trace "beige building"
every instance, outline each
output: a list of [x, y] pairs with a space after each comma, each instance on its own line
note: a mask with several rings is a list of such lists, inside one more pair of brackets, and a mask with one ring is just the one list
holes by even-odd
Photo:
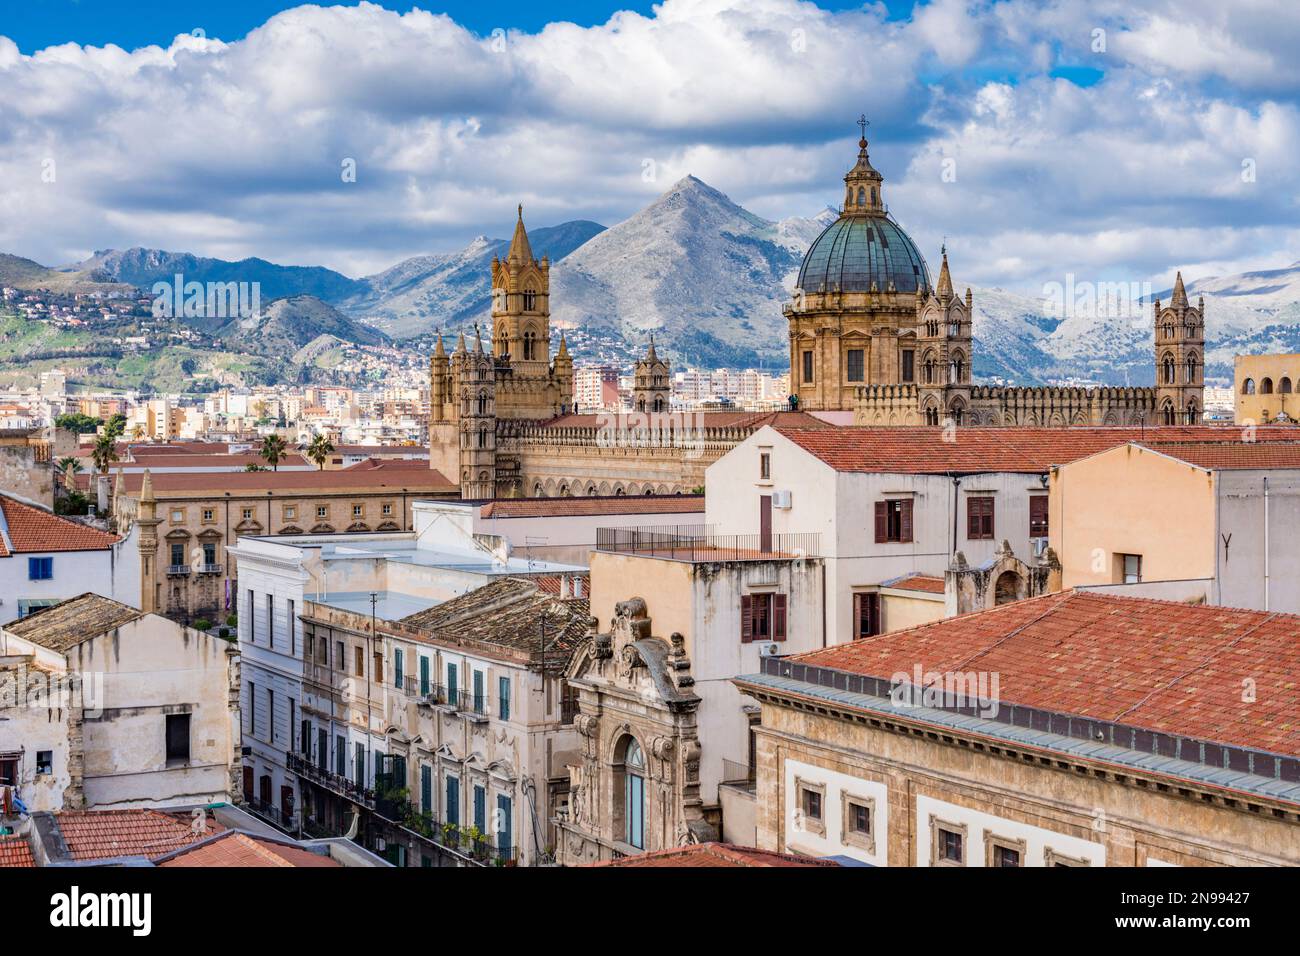
[[1300, 862], [1300, 750], [1293, 729], [1300, 702], [1292, 676], [1300, 666], [1297, 617], [1066, 591], [810, 654], [766, 660], [761, 670], [736, 679], [736, 685], [763, 705], [758, 738], [759, 848], [818, 857], [846, 856], [876, 866], [1121, 866], [1296, 865]]
[[0, 771], [31, 811], [91, 808], [174, 807], [236, 801], [240, 798], [239, 657], [236, 645], [95, 594], [84, 594], [0, 628], [0, 666], [6, 668], [5, 677], [42, 691], [31, 707], [22, 696], [0, 722]]
[[1234, 419], [1237, 424], [1264, 424], [1276, 422], [1295, 423], [1300, 417], [1300, 399], [1296, 398], [1295, 391], [1300, 382], [1300, 353], [1244, 355], [1236, 356], [1234, 362]]
[[1300, 571], [1293, 543], [1300, 534], [1300, 444], [1274, 440], [1290, 436], [1290, 428], [1260, 428], [1254, 442], [1132, 442], [1053, 468], [1050, 486], [1050, 542], [1061, 563], [1063, 586], [1100, 588], [1113, 592], [1274, 611], [1300, 612], [1300, 594], [1294, 586]]
[[326, 471], [203, 473], [186, 472], [118, 474], [111, 512], [118, 532], [124, 534], [139, 525], [141, 608], [189, 623], [205, 618], [219, 628], [234, 611], [238, 580], [236, 561], [226, 551], [241, 536], [400, 532], [412, 529], [412, 508], [415, 500], [453, 495], [456, 490], [439, 473], [425, 468], [422, 462], [379, 462], [373, 467]]

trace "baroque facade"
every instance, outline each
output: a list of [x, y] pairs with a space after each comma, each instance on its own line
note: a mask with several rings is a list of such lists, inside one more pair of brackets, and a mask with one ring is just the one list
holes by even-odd
[[883, 199], [883, 177], [870, 163], [864, 135], [854, 167], [846, 174], [843, 212], [811, 246], [802, 265], [794, 298], [784, 309], [789, 322], [791, 388], [801, 408], [812, 410], [853, 410], [855, 425], [1041, 425], [1199, 424], [1203, 408], [1204, 304], [1190, 305], [1179, 273], [1168, 307], [1154, 302], [1156, 387], [987, 387], [973, 384], [972, 292], [956, 295], [945, 249], [938, 279], [932, 286], [926, 263], [913, 241], [890, 216]]

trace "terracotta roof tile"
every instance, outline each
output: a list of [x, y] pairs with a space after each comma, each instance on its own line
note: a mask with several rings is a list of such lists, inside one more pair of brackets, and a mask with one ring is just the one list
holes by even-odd
[[[1000, 702], [1029, 706], [1300, 757], [1300, 616], [1067, 590], [792, 657], [793, 661], [888, 679], [919, 666], [927, 673], [985, 672], [998, 675]], [[1243, 701], [1243, 686], [1255, 687], [1254, 699]]]
[[[154, 492], [158, 497], [206, 495], [212, 497], [222, 497], [228, 492], [235, 496], [262, 496], [272, 491], [282, 495], [327, 493], [333, 491], [348, 493], [400, 493], [404, 487], [408, 495], [450, 493], [457, 489], [441, 473], [426, 466], [419, 469], [402, 468], [377, 470], [337, 469], [333, 470], [194, 473], [190, 472], [165, 472], [151, 475]], [[143, 472], [122, 475], [127, 495], [137, 495], [143, 479]], [[78, 484], [85, 487], [85, 475], [78, 475]]]
[[1264, 443], [1220, 442], [1148, 442], [1140, 442], [1140, 446], [1209, 470], [1280, 469], [1300, 469], [1300, 444], [1274, 442]]
[[919, 591], [923, 592], [941, 594], [945, 593], [945, 579], [941, 577], [925, 575], [918, 573], [912, 573], [881, 582], [880, 587], [886, 587], [894, 589]]
[[241, 832], [227, 831], [200, 844], [178, 852], [156, 862], [159, 867], [211, 868], [228, 867], [337, 867], [342, 865], [327, 855], [319, 854], [274, 840], [258, 838]]
[[148, 809], [103, 811], [65, 811], [52, 815], [73, 859], [80, 862], [135, 856], [154, 858], [203, 840], [224, 828], [209, 817], [206, 832], [197, 832], [189, 815], [175, 815]]
[[601, 496], [512, 499], [487, 502], [481, 506], [480, 516], [484, 518], [501, 518], [674, 513], [702, 513], [704, 509], [704, 495], [658, 495], [654, 496]]
[[25, 837], [15, 836], [0, 838], [0, 868], [34, 868], [36, 864], [29, 843]]
[[[1244, 430], [1233, 426], [1072, 427], [1064, 428], [1020, 428], [966, 427], [947, 432], [939, 427], [858, 427], [806, 429], [777, 426], [780, 433], [839, 472], [918, 473], [968, 473], [989, 472], [1036, 473], [1131, 441], [1152, 442], [1243, 442]], [[1254, 431], [1254, 442], [1298, 442], [1300, 435], [1294, 428], [1260, 427]]]
[[729, 844], [710, 842], [661, 850], [588, 865], [594, 867], [700, 868], [705, 867], [810, 867], [839, 866], [835, 862], [790, 854], [786, 854]]
[[107, 550], [118, 540], [117, 536], [0, 494], [0, 527], [5, 533], [0, 535], [0, 558], [16, 553]]

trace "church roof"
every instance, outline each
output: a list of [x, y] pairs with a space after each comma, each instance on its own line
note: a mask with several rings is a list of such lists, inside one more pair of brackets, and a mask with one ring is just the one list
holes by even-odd
[[844, 215], [828, 226], [814, 242], [805, 256], [797, 284], [798, 288], [808, 293], [843, 291], [848, 292], [867, 292], [874, 286], [879, 292], [886, 292], [892, 281], [895, 291], [902, 293], [928, 292], [931, 287], [926, 263], [913, 241], [898, 224], [886, 216]]

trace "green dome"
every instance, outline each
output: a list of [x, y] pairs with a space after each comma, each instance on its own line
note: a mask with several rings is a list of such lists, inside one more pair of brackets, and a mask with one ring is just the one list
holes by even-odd
[[928, 292], [931, 287], [926, 263], [910, 237], [892, 220], [884, 216], [842, 216], [824, 230], [808, 250], [799, 274], [798, 287], [806, 293], [870, 291], [874, 282], [878, 291], [886, 292], [891, 281], [898, 293]]

